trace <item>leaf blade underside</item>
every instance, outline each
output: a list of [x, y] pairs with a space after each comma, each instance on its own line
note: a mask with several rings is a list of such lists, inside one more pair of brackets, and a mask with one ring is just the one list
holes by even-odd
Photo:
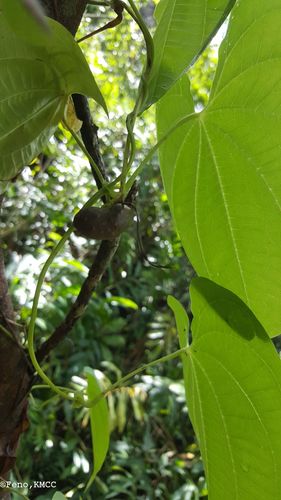
[[196, 278], [191, 286], [192, 309], [194, 316], [192, 325], [193, 339], [188, 358], [187, 388], [189, 412], [199, 441], [207, 476], [209, 496], [210, 500], [253, 500], [263, 500], [280, 499], [281, 441], [279, 426], [281, 414], [281, 369], [280, 360], [271, 341], [264, 329], [244, 303], [236, 295], [204, 278]]
[[52, 134], [59, 121], [63, 118], [64, 109], [69, 95], [76, 92], [88, 95], [105, 107], [103, 99], [81, 50], [71, 36], [63, 26], [52, 20], [48, 20], [50, 28], [50, 34], [43, 45], [39, 44], [35, 46], [17, 36], [0, 13], [0, 60], [1, 68], [0, 91], [0, 180], [7, 180], [12, 178], [40, 152]]

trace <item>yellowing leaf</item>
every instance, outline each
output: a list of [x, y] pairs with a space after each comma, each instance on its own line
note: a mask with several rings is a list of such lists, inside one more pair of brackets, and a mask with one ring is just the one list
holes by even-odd
[[79, 132], [82, 126], [83, 122], [77, 118], [77, 117], [72, 97], [69, 97], [67, 103], [64, 114], [64, 120], [70, 129], [74, 131], [75, 133]]

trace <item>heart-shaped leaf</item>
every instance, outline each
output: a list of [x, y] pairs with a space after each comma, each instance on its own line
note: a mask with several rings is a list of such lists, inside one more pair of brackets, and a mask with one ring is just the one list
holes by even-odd
[[65, 106], [69, 95], [76, 92], [87, 95], [95, 100], [106, 109], [105, 103], [81, 50], [68, 31], [62, 25], [49, 19], [50, 34], [44, 45], [32, 45], [21, 38], [17, 37], [2, 14], [0, 12], [0, 60], [1, 68], [0, 91], [0, 180], [6, 180], [15, 176], [21, 168], [32, 160], [42, 149], [52, 134], [56, 126], [63, 116]]
[[193, 341], [188, 351], [187, 391], [189, 412], [198, 438], [207, 476], [209, 500], [280, 500], [281, 442], [280, 426], [281, 412], [281, 365], [279, 357], [268, 335], [248, 307], [234, 294], [204, 278], [196, 278], [191, 285], [192, 310], [194, 317], [192, 324]]
[[242, 0], [233, 9], [227, 36], [221, 48], [218, 69], [209, 103], [206, 109], [192, 119], [185, 127], [184, 138], [180, 129], [172, 135], [176, 148], [171, 142], [169, 155], [174, 161], [169, 174], [163, 173], [169, 183], [173, 176], [172, 194], [173, 212], [178, 230], [185, 249], [198, 274], [209, 278], [231, 290], [246, 302], [271, 335], [281, 333], [281, 310], [280, 306], [281, 288], [281, 173], [280, 165], [281, 121], [279, 110], [281, 99], [281, 29], [281, 8], [279, 0], [270, 0], [253, 4], [253, 0]]

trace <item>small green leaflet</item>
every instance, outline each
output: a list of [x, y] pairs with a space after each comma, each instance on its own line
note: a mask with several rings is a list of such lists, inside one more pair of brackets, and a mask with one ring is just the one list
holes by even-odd
[[132, 300], [128, 298], [119, 296], [111, 296], [107, 298], [106, 297], [106, 302], [112, 303], [114, 305], [119, 305], [125, 308], [130, 308], [136, 310], [138, 310], [138, 305]]
[[192, 324], [193, 341], [188, 352], [187, 388], [189, 412], [198, 438], [207, 476], [209, 500], [280, 500], [281, 442], [280, 426], [281, 414], [281, 366], [280, 359], [268, 335], [248, 307], [236, 296], [229, 291], [204, 278], [194, 278], [191, 287], [192, 310], [194, 317]]
[[155, 52], [154, 63], [148, 84], [148, 95], [146, 100], [145, 107], [148, 107], [162, 97], [169, 89], [182, 75], [194, 61], [206, 46], [210, 40], [226, 18], [234, 4], [236, 0], [196, 0], [196, 2], [189, 0], [161, 0], [156, 10], [156, 16], [158, 24], [154, 37]]
[[[173, 312], [175, 317], [177, 329], [179, 339], [180, 349], [188, 346], [189, 319], [187, 314], [184, 308], [180, 302], [174, 297], [169, 295], [167, 301], [169, 306]], [[181, 356], [183, 367], [184, 381], [186, 396], [187, 398], [188, 376], [188, 359], [187, 354], [183, 353]]]
[[[94, 406], [90, 410], [91, 431], [92, 437], [94, 468], [88, 483], [87, 485], [87, 489], [90, 487], [103, 464], [108, 450], [110, 434], [109, 417], [108, 409], [106, 400], [103, 398]], [[88, 384], [87, 391], [89, 400], [92, 401], [102, 393], [99, 383], [95, 375], [95, 371], [87, 368], [86, 372]]]
[[[172, 210], [184, 248], [198, 274], [211, 279], [234, 292], [247, 303], [272, 337], [281, 332], [281, 170], [280, 166], [281, 124], [280, 104], [281, 100], [281, 8], [279, 0], [269, 0], [265, 2], [255, 2], [251, 0], [243, 0], [233, 8], [227, 36], [221, 47], [218, 68], [208, 106], [185, 126], [185, 135], [179, 130], [173, 134], [176, 148], [170, 140], [170, 157], [175, 159], [167, 178], [166, 167], [162, 171], [167, 184], [173, 176], [171, 191]], [[166, 115], [173, 104], [168, 104]], [[179, 134], [181, 134], [181, 147], [179, 144]]]
[[52, 20], [48, 21], [51, 33], [43, 45], [30, 44], [21, 38], [17, 37], [0, 12], [0, 57], [1, 69], [0, 92], [0, 180], [7, 180], [13, 177], [40, 152], [49, 139], [58, 123], [63, 117], [64, 109], [69, 95], [76, 92], [89, 96], [106, 109], [104, 101], [82, 52], [70, 33], [60, 24]]

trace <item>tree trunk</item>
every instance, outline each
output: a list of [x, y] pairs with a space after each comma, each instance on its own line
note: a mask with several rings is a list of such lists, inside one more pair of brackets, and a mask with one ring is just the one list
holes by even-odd
[[40, 2], [43, 6], [47, 15], [52, 18], [56, 20], [66, 27], [74, 36], [80, 23], [87, 4], [87, 0], [40, 0]]

